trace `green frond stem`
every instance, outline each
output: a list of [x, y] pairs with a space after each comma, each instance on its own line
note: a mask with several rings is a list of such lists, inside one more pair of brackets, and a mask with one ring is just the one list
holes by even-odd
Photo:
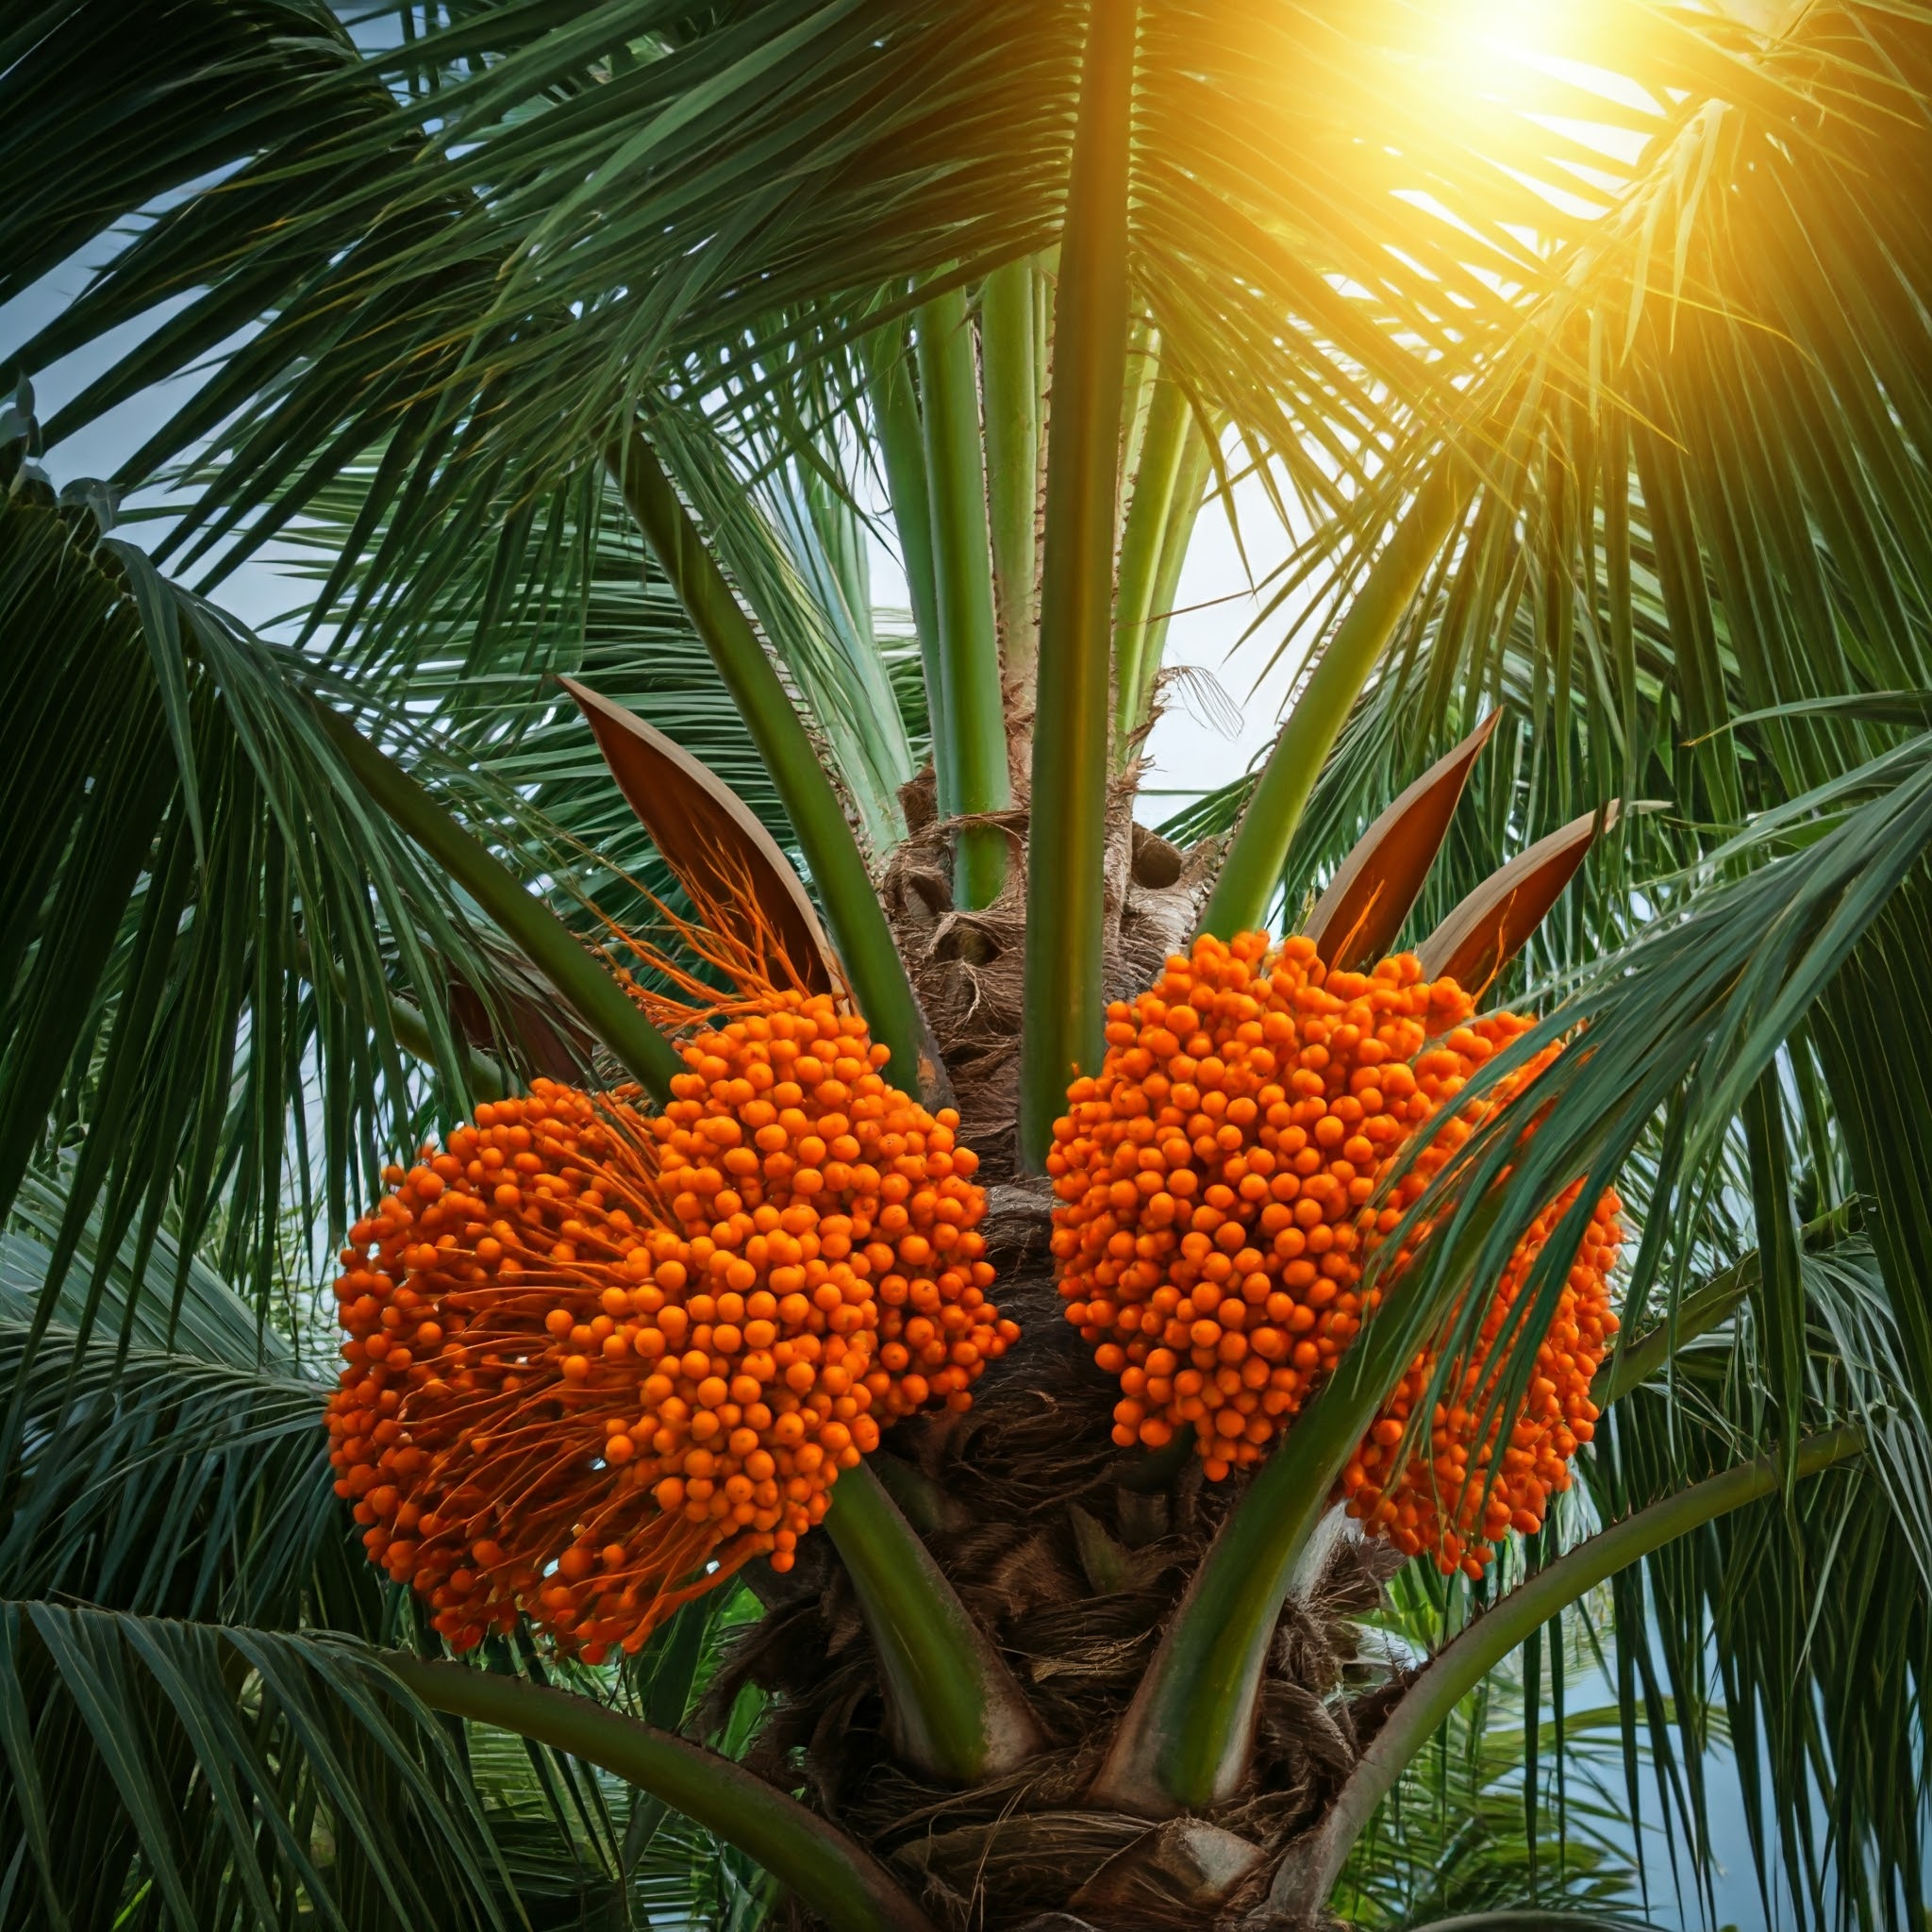
[[668, 1100], [672, 1076], [684, 1071], [681, 1056], [629, 998], [609, 972], [549, 907], [440, 806], [422, 785], [337, 713], [317, 705], [319, 721], [366, 794], [405, 832], [461, 885], [656, 1100]]
[[887, 1687], [889, 1720], [899, 1754], [935, 1775], [965, 1786], [1015, 1770], [1041, 1748], [1045, 1740], [1010, 1673], [868, 1464], [841, 1473], [824, 1521], [854, 1583]]
[[1592, 1382], [1590, 1398], [1600, 1413], [1660, 1371], [1671, 1357], [1690, 1342], [1722, 1325], [1747, 1298], [1759, 1266], [1755, 1252], [1718, 1274], [1698, 1291], [1685, 1298], [1673, 1315], [1604, 1362]]
[[[855, 625], [870, 629], [873, 606], [863, 529], [858, 512], [821, 468], [800, 462], [797, 470], [808, 516], [823, 547], [841, 601]], [[877, 695], [883, 700], [889, 695], [881, 675]], [[872, 722], [861, 718], [861, 725]]]
[[882, 1449], [868, 1456], [867, 1463], [888, 1496], [923, 1538], [933, 1539], [956, 1532], [973, 1520], [964, 1506], [940, 1484], [908, 1462]]
[[1251, 1751], [1263, 1663], [1301, 1556], [1328, 1509], [1335, 1484], [1400, 1371], [1407, 1351], [1371, 1324], [1251, 1481], [1203, 1558], [1120, 1725], [1091, 1796], [1098, 1804], [1152, 1817], [1206, 1808], [1226, 1798], [1241, 1784]]
[[[1591, 1386], [1591, 1400], [1600, 1413], [1659, 1372], [1670, 1357], [1698, 1338], [1720, 1327], [1750, 1295], [1761, 1264], [1755, 1251], [1710, 1277], [1655, 1326], [1626, 1343], [1601, 1365]], [[1800, 1231], [1800, 1244], [1809, 1250], [1842, 1235], [1851, 1218], [1842, 1205], [1805, 1224]]]
[[750, 1856], [839, 1932], [935, 1932], [931, 1923], [878, 1861], [824, 1819], [731, 1760], [585, 1698], [492, 1672], [390, 1654], [383, 1660], [402, 1684], [428, 1707], [531, 1739], [607, 1770], [669, 1806]]
[[[915, 320], [943, 689], [942, 724], [934, 731], [935, 764], [957, 815], [1005, 811], [1011, 801], [987, 510], [987, 488], [973, 330], [964, 291], [954, 290], [920, 308]], [[962, 909], [979, 909], [992, 903], [1006, 880], [1008, 836], [994, 825], [961, 828], [955, 836], [954, 901]]]
[[1173, 513], [1191, 415], [1186, 395], [1171, 378], [1156, 378], [1119, 554], [1114, 631], [1114, 761], [1117, 769], [1125, 763], [1139, 720], [1139, 701], [1145, 676], [1143, 666], [1166, 539]]
[[1454, 457], [1444, 458], [1417, 491], [1307, 679], [1275, 742], [1231, 843], [1198, 929], [1224, 939], [1261, 926], [1282, 874], [1290, 846], [1322, 768], [1357, 698], [1413, 600], [1427, 569], [1453, 529], [1474, 479]]
[[1165, 643], [1191, 541], [1213, 470], [1213, 450], [1209, 436], [1191, 410], [1184, 431], [1183, 446], [1170, 500], [1168, 520], [1161, 536], [1159, 561], [1152, 587], [1144, 633], [1136, 655], [1137, 679], [1127, 731], [1137, 731], [1148, 722], [1156, 681], [1163, 663]]
[[1144, 313], [1130, 313], [1128, 343], [1122, 399], [1120, 428], [1121, 443], [1120, 471], [1124, 486], [1116, 497], [1117, 542], [1127, 506], [1127, 494], [1140, 469], [1159, 364], [1158, 344], [1153, 325]]
[[[409, 1003], [391, 996], [388, 1004], [391, 1025], [397, 1043], [411, 1056], [430, 1066], [439, 1064], [432, 1031], [422, 1010]], [[461, 1049], [461, 1070], [471, 1101], [488, 1101], [503, 1098], [514, 1091], [514, 1083], [505, 1069], [492, 1058], [473, 1047]]]
[[[919, 403], [911, 378], [910, 351], [903, 323], [897, 321], [862, 338], [869, 396], [921, 654], [930, 729], [936, 743], [944, 732], [944, 695], [940, 646], [941, 633], [930, 507]], [[937, 808], [942, 816], [951, 816], [957, 808], [943, 787], [950, 774], [936, 768]]]
[[[1053, 357], [1053, 332], [1060, 262], [1060, 249], [1057, 242], [1035, 258], [1037, 272], [1034, 283], [1034, 358], [1040, 388], [1040, 407], [1044, 420], [1046, 394], [1050, 387]], [[1036, 515], [1040, 507], [1036, 491]]]
[[1015, 693], [1030, 692], [1036, 673], [1038, 641], [1035, 579], [1040, 465], [1041, 373], [1035, 351], [1035, 273], [1031, 259], [1021, 259], [995, 270], [985, 278], [979, 292], [980, 345], [988, 506], [993, 583], [1005, 686]]
[[1097, 1067], [1102, 1042], [1103, 856], [1106, 837], [1114, 546], [1127, 326], [1127, 200], [1138, 6], [1116, 1], [1091, 8], [1061, 250], [1056, 316], [1056, 364], [1049, 428], [1040, 644], [1032, 774], [1019, 1114], [1020, 1157], [1024, 1166], [1040, 1169], [1070, 1082], [1083, 1068]]
[[647, 543], [717, 666], [784, 803], [857, 1002], [875, 1040], [890, 1049], [892, 1078], [905, 1088], [930, 1100], [941, 1091], [941, 1071], [871, 876], [835, 790], [770, 658], [660, 462], [641, 435], [611, 452], [610, 464]]
[[1404, 1693], [1352, 1772], [1308, 1849], [1276, 1883], [1294, 1884], [1297, 1898], [1324, 1899], [1339, 1876], [1351, 1848], [1378, 1804], [1463, 1697], [1549, 1619], [1620, 1570], [1724, 1514], [1777, 1493], [1790, 1467], [1803, 1479], [1860, 1455], [1865, 1443], [1858, 1429], [1843, 1426], [1800, 1441], [1792, 1458], [1778, 1452], [1728, 1469], [1636, 1512], [1562, 1555], [1494, 1604], [1434, 1656]]

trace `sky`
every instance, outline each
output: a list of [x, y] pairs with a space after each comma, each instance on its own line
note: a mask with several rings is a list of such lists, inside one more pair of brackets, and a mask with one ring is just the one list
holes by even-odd
[[[1272, 742], [1307, 641], [1297, 637], [1291, 652], [1272, 663], [1298, 604], [1272, 613], [1249, 635], [1268, 607], [1266, 577], [1287, 554], [1290, 542], [1259, 482], [1244, 478], [1234, 486], [1236, 528], [1220, 502], [1209, 502], [1196, 523], [1170, 623], [1163, 662], [1172, 676], [1164, 687], [1164, 708], [1149, 738], [1137, 817], [1150, 824], [1169, 817], [1193, 796], [1224, 784]], [[908, 602], [900, 562], [875, 529], [870, 531], [870, 564], [874, 603], [882, 609], [904, 609]], [[1258, 593], [1250, 584], [1249, 568], [1263, 588]]]

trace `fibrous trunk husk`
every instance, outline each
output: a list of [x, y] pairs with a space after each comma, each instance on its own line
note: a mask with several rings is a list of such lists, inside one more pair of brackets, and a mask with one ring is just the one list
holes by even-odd
[[1058, 1312], [1043, 1240], [1047, 1208], [1043, 1189], [1008, 1184], [994, 1190], [992, 1222], [1004, 1307], [1016, 1307], [1032, 1341], [987, 1371], [971, 1411], [902, 1423], [883, 1448], [904, 1470], [887, 1482], [928, 1506], [912, 1513], [941, 1569], [1010, 1661], [1050, 1741], [1043, 1754], [1002, 1780], [963, 1791], [928, 1784], [893, 1760], [864, 1626], [835, 1555], [809, 1538], [769, 1616], [751, 1631], [712, 1693], [719, 1715], [745, 1680], [775, 1694], [753, 1760], [771, 1776], [808, 1780], [811, 1801], [888, 1857], [940, 1924], [969, 1932], [1007, 1932], [1057, 1910], [1099, 1932], [1245, 1925], [1260, 1907], [1283, 1851], [1323, 1815], [1402, 1680], [1398, 1664], [1361, 1651], [1355, 1619], [1374, 1607], [1393, 1561], [1387, 1546], [1342, 1536], [1307, 1595], [1286, 1606], [1269, 1660], [1252, 1779], [1233, 1800], [1205, 1818], [1160, 1823], [1090, 1807], [1085, 1795], [1165, 1623], [1232, 1499], [1233, 1484], [1207, 1484], [1191, 1460], [1165, 1493], [1123, 1487], [1142, 1457], [1111, 1442], [1112, 1386]]

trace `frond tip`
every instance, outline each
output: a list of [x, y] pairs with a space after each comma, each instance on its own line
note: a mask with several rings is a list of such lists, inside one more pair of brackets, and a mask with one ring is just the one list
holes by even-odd
[[526, 1614], [593, 1662], [614, 1644], [634, 1652], [666, 1612], [764, 1553], [783, 1570], [798, 1539], [824, 1515], [831, 1484], [877, 1442], [880, 1424], [935, 1399], [966, 1407], [971, 1382], [1019, 1333], [987, 1301], [975, 1158], [955, 1142], [956, 1115], [933, 1116], [885, 1082], [861, 1021], [795, 992], [686, 1044], [671, 1104], [658, 1116], [638, 1110], [634, 1091], [596, 1096], [540, 1080], [528, 1095], [487, 1107], [408, 1170], [390, 1169], [391, 1194], [356, 1227], [338, 1285], [345, 1364], [328, 1419], [340, 1493], [352, 1498], [371, 1557], [428, 1599], [436, 1626], [459, 1649]]

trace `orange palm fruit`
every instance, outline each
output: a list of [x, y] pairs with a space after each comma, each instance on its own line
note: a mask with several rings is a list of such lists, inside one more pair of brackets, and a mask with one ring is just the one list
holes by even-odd
[[957, 1116], [929, 1112], [885, 1082], [863, 1025], [826, 996], [772, 991], [759, 1008], [691, 1038], [663, 1113], [641, 1111], [633, 1093], [593, 1095], [540, 1079], [527, 1095], [478, 1108], [475, 1120], [387, 1177], [391, 1191], [354, 1229], [336, 1288], [345, 1362], [327, 1419], [339, 1493], [351, 1500], [372, 1558], [428, 1600], [434, 1624], [458, 1649], [526, 1614], [568, 1650], [599, 1661], [614, 1644], [635, 1651], [664, 1614], [761, 1554], [787, 1569], [797, 1539], [823, 1516], [836, 1476], [876, 1444], [880, 1425], [933, 1399], [964, 1407], [972, 1381], [1018, 1334], [989, 1302], [974, 1157], [956, 1142]]
[[[1114, 1440], [1156, 1447], [1188, 1424], [1210, 1478], [1259, 1460], [1352, 1341], [1382, 1290], [1360, 1291], [1365, 1262], [1480, 1119], [1536, 1073], [1537, 1062], [1474, 1108], [1456, 1105], [1469, 1074], [1532, 1023], [1510, 1013], [1473, 1018], [1473, 1000], [1452, 980], [1424, 981], [1411, 955], [1384, 959], [1369, 973], [1327, 973], [1309, 941], [1247, 933], [1227, 943], [1203, 937], [1141, 997], [1109, 1008], [1103, 1067], [1073, 1086], [1047, 1160], [1058, 1200], [1053, 1241], [1066, 1314], [1123, 1385]], [[1508, 1312], [1573, 1191], [1526, 1231], [1492, 1295], [1476, 1360], [1452, 1377], [1458, 1400], [1399, 1473], [1390, 1466], [1413, 1403], [1429, 1384], [1436, 1357], [1419, 1356], [1350, 1464], [1343, 1482], [1352, 1510], [1404, 1548], [1478, 1571], [1503, 1531], [1536, 1524], [1594, 1420], [1589, 1385], [1616, 1328], [1607, 1284], [1620, 1236], [1615, 1195], [1606, 1195], [1576, 1257], [1500, 1467], [1493, 1453], [1503, 1418], [1485, 1413]], [[1391, 1186], [1390, 1176], [1423, 1135], [1413, 1164]]]

